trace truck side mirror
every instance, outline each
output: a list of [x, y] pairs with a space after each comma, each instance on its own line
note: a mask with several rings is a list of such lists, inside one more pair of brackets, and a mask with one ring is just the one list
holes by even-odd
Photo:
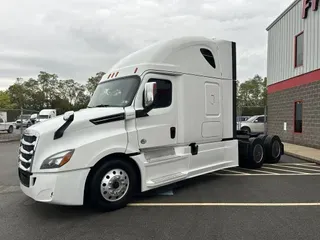
[[146, 108], [150, 107], [154, 103], [157, 87], [157, 83], [155, 82], [149, 82], [145, 84], [144, 95], [144, 107]]
[[63, 118], [66, 122], [71, 121], [73, 121], [74, 115], [74, 111], [67, 111], [69, 112], [65, 112], [63, 116]]

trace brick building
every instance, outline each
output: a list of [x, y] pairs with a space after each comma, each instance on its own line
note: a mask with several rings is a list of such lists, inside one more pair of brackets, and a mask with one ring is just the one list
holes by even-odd
[[267, 82], [268, 88], [268, 134], [278, 134], [284, 142], [292, 143], [311, 147], [320, 148], [320, 10], [318, 7], [320, 0], [296, 0], [267, 28], [268, 34]]

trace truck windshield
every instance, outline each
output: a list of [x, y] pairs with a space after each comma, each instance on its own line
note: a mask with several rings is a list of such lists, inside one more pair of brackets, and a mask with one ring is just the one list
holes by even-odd
[[111, 80], [107, 81], [99, 84], [96, 89], [88, 105], [88, 108], [99, 107], [125, 107], [131, 105], [132, 102], [140, 83], [140, 79], [135, 76], [126, 77], [126, 78]]

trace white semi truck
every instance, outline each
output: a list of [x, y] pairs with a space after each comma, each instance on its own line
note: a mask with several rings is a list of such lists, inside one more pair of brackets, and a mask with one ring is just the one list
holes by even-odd
[[33, 125], [25, 131], [21, 141], [19, 159], [19, 175], [21, 188], [24, 193], [37, 201], [65, 205], [81, 205], [89, 203], [103, 210], [115, 210], [126, 206], [132, 199], [135, 193], [143, 192], [176, 182], [223, 169], [239, 166], [249, 168], [260, 168], [265, 161], [277, 163], [283, 154], [283, 145], [278, 136], [253, 136], [236, 130], [236, 46], [235, 42], [199, 37], [183, 37], [166, 41], [162, 41], [129, 55], [114, 65], [100, 82], [95, 91], [87, 108], [76, 112], [67, 112], [62, 116]]

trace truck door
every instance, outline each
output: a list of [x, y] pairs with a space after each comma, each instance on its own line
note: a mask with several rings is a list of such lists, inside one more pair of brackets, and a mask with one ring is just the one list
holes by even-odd
[[[169, 145], [173, 145], [177, 143], [177, 115], [176, 86], [175, 77], [171, 76], [167, 76], [156, 74], [146, 74], [142, 82], [143, 88], [145, 83], [150, 82], [157, 82], [157, 93], [154, 104], [154, 108], [148, 112], [147, 116], [137, 116], [136, 120], [136, 124], [138, 136], [138, 141], [140, 149], [149, 148], [153, 148], [164, 147]], [[141, 108], [143, 99], [144, 98], [140, 98], [136, 103], [136, 109]], [[139, 96], [143, 95], [141, 90]]]

